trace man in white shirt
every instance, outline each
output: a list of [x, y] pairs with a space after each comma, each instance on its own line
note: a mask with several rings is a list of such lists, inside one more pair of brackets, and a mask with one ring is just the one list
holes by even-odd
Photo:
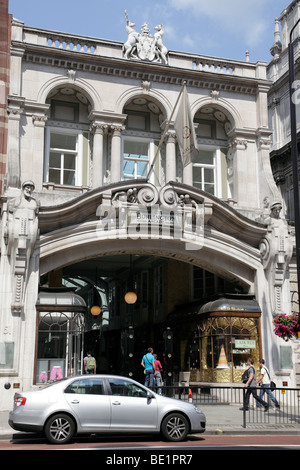
[[[267, 394], [273, 402], [275, 406], [274, 410], [280, 411], [280, 406], [278, 402], [272, 392], [270, 388], [270, 383], [271, 381], [269, 372], [266, 366], [265, 367], [265, 362], [262, 358], [259, 362], [260, 372], [260, 376], [257, 382], [257, 383], [261, 385], [260, 396], [261, 399], [266, 391]], [[257, 407], [260, 408], [260, 404], [258, 403]]]

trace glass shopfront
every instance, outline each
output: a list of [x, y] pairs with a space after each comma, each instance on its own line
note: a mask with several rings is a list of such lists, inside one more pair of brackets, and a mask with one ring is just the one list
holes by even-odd
[[190, 371], [190, 380], [194, 381], [214, 383], [241, 383], [241, 377], [244, 370], [248, 368], [247, 363], [248, 358], [253, 357], [256, 368], [261, 355], [260, 312], [259, 308], [255, 301], [248, 302], [221, 300], [223, 301], [212, 302], [203, 306], [198, 313], [186, 351], [186, 369]]
[[45, 292], [41, 292], [37, 306], [38, 314], [38, 325], [37, 350], [35, 377], [37, 383], [47, 383], [55, 381], [67, 376], [74, 375], [82, 373], [84, 328], [84, 323], [86, 307], [84, 300], [73, 292], [64, 291], [59, 293]]

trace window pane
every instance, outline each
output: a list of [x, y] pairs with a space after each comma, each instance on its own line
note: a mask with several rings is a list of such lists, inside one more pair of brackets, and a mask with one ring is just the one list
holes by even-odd
[[209, 169], [205, 168], [204, 171], [204, 177], [205, 183], [213, 183], [214, 181], [214, 171], [213, 169]]
[[65, 153], [64, 160], [64, 168], [67, 169], [75, 169], [76, 160], [76, 156], [74, 155], [66, 155]]
[[61, 119], [65, 120], [74, 121], [75, 119], [75, 110], [73, 106], [61, 105], [56, 104], [54, 108], [54, 115], [55, 119]]
[[210, 151], [200, 150], [199, 153], [199, 162], [205, 164], [209, 164], [213, 165], [214, 163], [214, 152]]
[[58, 133], [51, 133], [50, 140], [50, 147], [53, 148], [59, 148], [69, 150], [76, 150], [76, 148], [77, 136], [73, 135], [64, 134]]
[[63, 178], [63, 184], [70, 185], [75, 185], [75, 171], [65, 170], [64, 169]]
[[125, 141], [124, 144], [124, 157], [128, 158], [143, 158], [148, 159], [148, 143], [144, 142], [132, 141]]
[[135, 397], [147, 397], [147, 393], [146, 391], [135, 384], [125, 381], [127, 380], [117, 379], [109, 379], [110, 387], [111, 387], [112, 395], [120, 396]]
[[205, 183], [204, 186], [204, 190], [209, 193], [213, 195], [214, 195], [215, 187], [214, 189], [214, 184]]
[[61, 167], [61, 154], [56, 154], [58, 153], [51, 152], [50, 154], [49, 163], [49, 167], [53, 168], [57, 168], [60, 169]]
[[125, 180], [126, 179], [132, 179], [134, 178], [134, 174], [135, 166], [134, 161], [129, 161], [125, 160], [124, 163], [123, 172]]
[[194, 166], [193, 169], [193, 179], [195, 183], [198, 182], [196, 183], [201, 183], [202, 181], [202, 168], [200, 167]]
[[60, 170], [50, 169], [49, 170], [49, 182], [57, 184], [60, 184]]
[[136, 164], [137, 170], [137, 177], [143, 177], [147, 175], [148, 164], [145, 162], [139, 162]]
[[65, 393], [90, 394], [88, 395], [102, 395], [103, 393], [103, 383], [101, 379], [88, 379], [86, 380], [77, 380], [73, 382], [65, 389]]

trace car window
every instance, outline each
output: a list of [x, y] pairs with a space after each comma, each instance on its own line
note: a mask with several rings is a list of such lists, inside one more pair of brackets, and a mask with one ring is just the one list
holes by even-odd
[[92, 378], [88, 379], [80, 379], [76, 380], [73, 382], [65, 389], [65, 393], [70, 393], [96, 395], [102, 395], [104, 394], [103, 387], [103, 380], [101, 379], [95, 378]]
[[109, 381], [112, 394], [113, 395], [118, 396], [139, 397], [147, 397], [147, 391], [135, 384], [125, 380], [121, 379], [116, 379], [110, 378]]

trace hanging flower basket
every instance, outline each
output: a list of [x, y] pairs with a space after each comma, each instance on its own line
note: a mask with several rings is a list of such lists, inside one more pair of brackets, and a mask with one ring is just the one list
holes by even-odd
[[294, 338], [298, 338], [298, 333], [300, 330], [300, 326], [298, 313], [294, 313], [290, 315], [284, 314], [277, 315], [273, 322], [275, 326], [274, 333], [285, 341]]

